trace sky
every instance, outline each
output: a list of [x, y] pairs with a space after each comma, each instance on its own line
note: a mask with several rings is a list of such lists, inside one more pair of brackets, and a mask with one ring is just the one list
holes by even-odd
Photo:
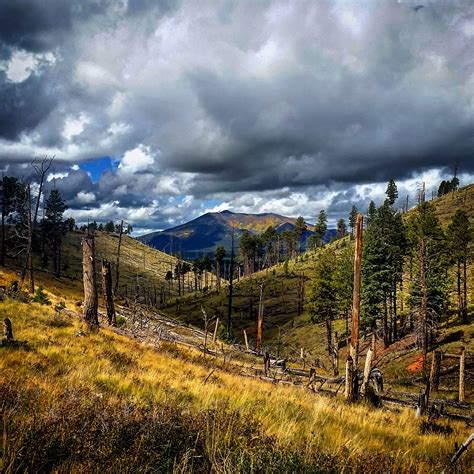
[[347, 215], [353, 204], [364, 211], [371, 199], [381, 203], [388, 179], [397, 181], [400, 197], [414, 203], [419, 183], [425, 181], [429, 197], [441, 180], [451, 178], [456, 165], [462, 186], [474, 181], [474, 1], [318, 0], [305, 1], [253, 0], [1, 0], [0, 5], [0, 168], [5, 174], [33, 180], [31, 162], [35, 156], [55, 156], [54, 165], [48, 176], [48, 187], [57, 186], [69, 205], [67, 213], [79, 222], [126, 219], [138, 234], [175, 226], [209, 211], [274, 212], [289, 216], [301, 215], [312, 224], [321, 209], [327, 210], [330, 224]]

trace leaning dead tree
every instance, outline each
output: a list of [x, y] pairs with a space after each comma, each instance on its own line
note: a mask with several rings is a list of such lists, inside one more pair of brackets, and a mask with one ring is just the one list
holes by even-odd
[[88, 235], [82, 239], [83, 255], [83, 282], [84, 292], [83, 315], [86, 322], [91, 330], [97, 329], [99, 325], [98, 318], [98, 299], [95, 268], [95, 246], [94, 235]]
[[103, 295], [107, 313], [107, 318], [109, 325], [116, 326], [116, 315], [112, 291], [112, 284], [111, 265], [109, 261], [103, 258], [102, 263], [102, 287]]
[[352, 325], [350, 351], [347, 362], [346, 369], [346, 400], [355, 400], [358, 396], [358, 382], [357, 378], [358, 366], [359, 336], [359, 322], [360, 300], [361, 272], [362, 241], [363, 223], [363, 216], [358, 212], [355, 233], [354, 277], [353, 302]]

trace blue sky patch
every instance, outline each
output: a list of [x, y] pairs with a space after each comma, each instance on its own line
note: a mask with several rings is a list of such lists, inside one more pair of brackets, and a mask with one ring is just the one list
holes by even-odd
[[106, 157], [97, 158], [84, 163], [79, 164], [80, 169], [90, 173], [91, 178], [94, 183], [98, 182], [100, 177], [102, 173], [109, 170], [113, 172], [117, 170], [119, 162], [114, 160], [110, 157], [106, 156]]

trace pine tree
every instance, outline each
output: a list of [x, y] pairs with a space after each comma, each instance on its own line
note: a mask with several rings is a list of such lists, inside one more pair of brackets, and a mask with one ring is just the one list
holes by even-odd
[[374, 202], [370, 203], [368, 212], [369, 216], [367, 229], [364, 240], [364, 251], [362, 263], [362, 309], [363, 321], [366, 327], [373, 327], [381, 314], [384, 345], [388, 346], [398, 336], [397, 319], [397, 284], [401, 281], [403, 270], [404, 257], [407, 250], [406, 231], [400, 213], [396, 212], [390, 203], [394, 202], [395, 190], [393, 181], [387, 188], [387, 198], [382, 206], [376, 210]]
[[298, 248], [298, 252], [301, 252], [301, 241], [307, 229], [307, 226], [302, 216], [299, 216], [296, 221], [295, 223], [294, 230], [298, 244], [297, 243]]
[[469, 217], [464, 210], [457, 210], [453, 217], [451, 222], [448, 227], [448, 241], [451, 261], [456, 265], [456, 271], [458, 310], [458, 314], [462, 319], [464, 324], [468, 324], [468, 314], [467, 269], [467, 262], [470, 254], [469, 247], [473, 237], [472, 227], [469, 221]]
[[221, 274], [222, 264], [224, 260], [226, 254], [225, 250], [223, 246], [218, 246], [215, 251], [215, 260], [216, 278], [216, 282], [217, 290], [220, 291], [221, 281]]
[[353, 236], [356, 223], [356, 222], [358, 211], [355, 205], [353, 205], [350, 212], [349, 217], [349, 225], [351, 229], [351, 236]]
[[103, 228], [105, 232], [110, 233], [114, 232], [115, 230], [115, 226], [113, 221], [108, 221], [104, 226]]
[[433, 207], [429, 202], [424, 202], [416, 208], [416, 211], [411, 214], [408, 224], [409, 237], [412, 254], [416, 263], [414, 274], [410, 289], [409, 305], [412, 311], [416, 316], [416, 327], [417, 341], [422, 350], [424, 370], [426, 366], [426, 356], [434, 339], [436, 328], [440, 317], [447, 307], [447, 284], [446, 279], [447, 261], [445, 236]]
[[367, 228], [369, 228], [371, 224], [374, 220], [376, 216], [377, 212], [377, 209], [375, 204], [374, 201], [370, 201], [367, 212], [367, 218], [366, 220], [367, 224]]
[[347, 227], [344, 219], [342, 218], [340, 219], [339, 219], [337, 223], [336, 234], [336, 238], [339, 239], [343, 238], [346, 235], [347, 231]]
[[62, 239], [67, 232], [67, 227], [63, 218], [64, 211], [68, 208], [58, 189], [52, 189], [45, 203], [45, 210], [44, 229], [46, 237], [50, 244], [50, 248], [53, 256], [53, 265], [54, 271], [57, 276], [60, 276], [61, 268], [61, 251]]
[[279, 259], [277, 244], [279, 236], [276, 230], [273, 226], [269, 226], [261, 236], [261, 240], [265, 253], [265, 259], [268, 266], [272, 266], [277, 264]]
[[388, 184], [386, 191], [387, 198], [390, 206], [393, 206], [395, 202], [398, 197], [398, 190], [396, 185], [393, 179], [391, 179]]
[[331, 249], [326, 249], [321, 254], [316, 264], [314, 277], [311, 283], [307, 304], [312, 323], [326, 322], [327, 342], [327, 346], [328, 352], [331, 356], [333, 350], [332, 329], [332, 323], [337, 314], [336, 309], [337, 304], [336, 293], [336, 285], [334, 277], [336, 257], [334, 253]]
[[318, 240], [318, 246], [322, 246], [323, 244], [323, 239], [327, 231], [327, 215], [325, 211], [326, 210], [321, 210], [319, 214], [317, 224], [316, 222], [314, 234]]

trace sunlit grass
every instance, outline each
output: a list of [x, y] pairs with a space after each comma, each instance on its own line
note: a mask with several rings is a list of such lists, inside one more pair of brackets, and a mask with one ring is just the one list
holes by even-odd
[[[452, 451], [454, 442], [466, 438], [467, 428], [457, 423], [450, 423], [454, 432], [447, 434], [422, 434], [412, 411], [402, 409], [397, 413], [371, 409], [363, 405], [347, 406], [340, 400], [323, 398], [294, 387], [277, 386], [250, 378], [245, 378], [224, 370], [216, 370], [204, 384], [210, 368], [197, 362], [201, 357], [197, 352], [182, 348], [175, 348], [166, 343], [159, 351], [103, 328], [97, 333], [80, 336], [78, 332], [82, 325], [80, 320], [63, 316], [71, 325], [58, 328], [48, 324], [54, 316], [53, 308], [25, 304], [6, 299], [1, 305], [2, 312], [12, 319], [16, 339], [29, 342], [27, 348], [1, 348], [0, 367], [3, 381], [25, 389], [39, 390], [43, 408], [53, 405], [63, 393], [82, 390], [104, 401], [111, 406], [124, 402], [146, 407], [168, 404], [187, 412], [198, 413], [209, 409], [228, 410], [259, 421], [265, 434], [274, 437], [280, 449], [296, 452], [309, 463], [319, 452], [338, 460], [338, 469], [350, 468], [369, 455], [390, 459], [390, 470], [429, 472], [440, 468]], [[226, 438], [225, 429], [214, 426], [205, 436]], [[209, 438], [209, 450], [217, 447]], [[375, 465], [368, 469], [375, 472]], [[464, 462], [469, 462], [469, 453]]]

